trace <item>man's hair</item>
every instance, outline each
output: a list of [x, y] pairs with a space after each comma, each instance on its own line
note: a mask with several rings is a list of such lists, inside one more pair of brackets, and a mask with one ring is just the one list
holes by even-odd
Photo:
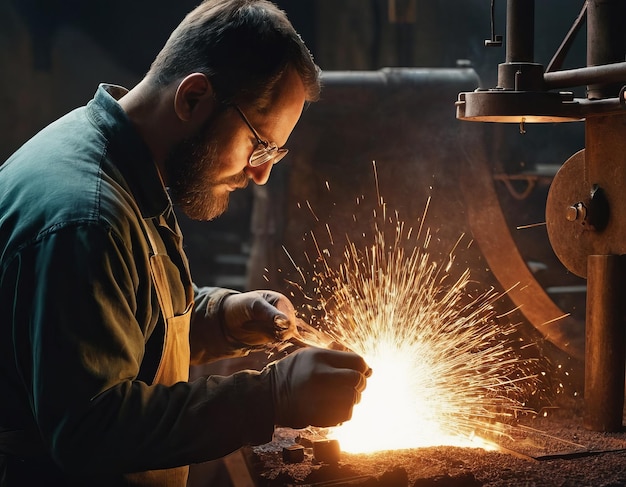
[[147, 76], [154, 84], [165, 86], [195, 72], [203, 73], [210, 79], [217, 98], [223, 103], [250, 103], [261, 111], [266, 110], [272, 98], [274, 87], [288, 69], [295, 69], [304, 84], [307, 101], [315, 101], [319, 98], [320, 86], [320, 70], [314, 62], [311, 54], [283, 11], [271, 2], [264, 0], [206, 0], [189, 13], [173, 32], [151, 66]]

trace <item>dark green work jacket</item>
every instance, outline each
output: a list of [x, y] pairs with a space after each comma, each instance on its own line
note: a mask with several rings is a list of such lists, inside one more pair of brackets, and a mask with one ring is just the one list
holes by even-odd
[[118, 87], [102, 85], [89, 105], [79, 108], [43, 129], [0, 167], [0, 428], [0, 484], [9, 486], [42, 485], [126, 485], [125, 473], [170, 468], [220, 457], [243, 445], [269, 442], [273, 429], [273, 414], [267, 375], [253, 372], [160, 385], [153, 382], [163, 349], [164, 323], [149, 266], [152, 250], [145, 231], [154, 234], [165, 260], [174, 313], [183, 313], [190, 300], [194, 300], [190, 331], [191, 363], [197, 364], [240, 353], [224, 337], [216, 311], [227, 290], [195, 287], [191, 299], [184, 292], [190, 285], [181, 239], [168, 197], [149, 152], [116, 100], [126, 92]]

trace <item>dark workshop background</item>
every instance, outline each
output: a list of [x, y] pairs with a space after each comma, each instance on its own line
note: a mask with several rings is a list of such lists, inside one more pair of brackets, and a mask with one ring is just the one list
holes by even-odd
[[[171, 31], [198, 0], [0, 0], [0, 162], [4, 160], [38, 130], [53, 120], [90, 99], [101, 81], [120, 84], [129, 88], [139, 81]], [[504, 48], [486, 48], [483, 41], [491, 36], [490, 0], [282, 0], [277, 2], [287, 13], [323, 70], [375, 70], [385, 67], [454, 67], [458, 60], [469, 60], [479, 74], [483, 88], [496, 87], [497, 64], [504, 61]], [[200, 223], [182, 220], [195, 279], [199, 283], [245, 289], [249, 244], [250, 218], [253, 195], [249, 188], [232, 196], [229, 212], [214, 222]], [[536, 23], [535, 60], [546, 66], [580, 11], [584, 0], [543, 0], [536, 3]], [[540, 162], [563, 163], [583, 142], [584, 126], [580, 122], [558, 132], [563, 144], [546, 143], [555, 140], [553, 131], [531, 130], [512, 158], [501, 162], [513, 172], [522, 160], [531, 159]], [[564, 67], [579, 67], [585, 64], [584, 31], [576, 41]], [[495, 34], [505, 35], [505, 0], [496, 0]], [[541, 208], [545, 194], [538, 194], [534, 201]], [[451, 115], [456, 100], [450, 99]]]

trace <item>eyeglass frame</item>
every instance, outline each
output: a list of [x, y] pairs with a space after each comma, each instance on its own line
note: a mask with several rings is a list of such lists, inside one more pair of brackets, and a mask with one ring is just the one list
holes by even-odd
[[[235, 104], [231, 104], [251, 131], [257, 141], [257, 145], [252, 152], [248, 160], [248, 164], [254, 168], [259, 167], [272, 161], [272, 166], [284, 158], [289, 151], [288, 149], [278, 147], [276, 143], [261, 138], [258, 133], [249, 121], [241, 109]], [[266, 159], [261, 162], [258, 162], [254, 159]], [[260, 154], [255, 158], [255, 154]]]

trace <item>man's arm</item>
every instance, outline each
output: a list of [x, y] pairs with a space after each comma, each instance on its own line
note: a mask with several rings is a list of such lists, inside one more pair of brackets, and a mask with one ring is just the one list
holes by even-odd
[[45, 449], [63, 469], [73, 473], [125, 472], [164, 468], [208, 460], [222, 456], [245, 444], [269, 441], [273, 430], [274, 414], [269, 373], [244, 372], [230, 377], [200, 378], [192, 383], [181, 382], [172, 386], [149, 385], [136, 379], [143, 356], [147, 330], [152, 322], [150, 301], [151, 289], [149, 270], [135, 261], [132, 253], [121, 238], [99, 225], [82, 224], [54, 230], [22, 249], [11, 261], [3, 276], [2, 285], [14, 290], [15, 296], [11, 315], [18, 371]]

